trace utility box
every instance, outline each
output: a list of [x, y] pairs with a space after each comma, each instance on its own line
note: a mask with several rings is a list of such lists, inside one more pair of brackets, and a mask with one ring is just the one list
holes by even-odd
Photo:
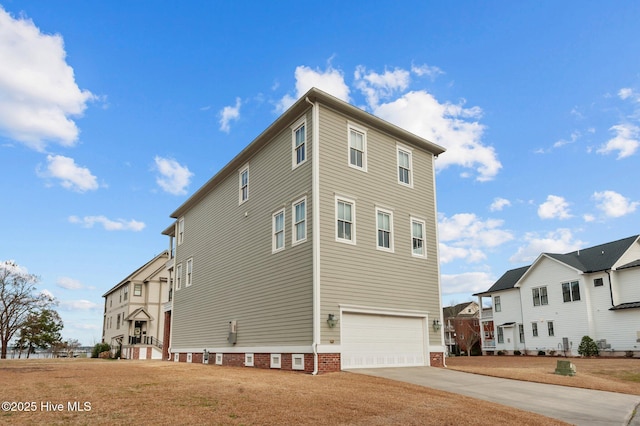
[[236, 344], [237, 340], [237, 320], [233, 320], [229, 322], [229, 327], [228, 342], [231, 344]]
[[568, 376], [575, 376], [576, 374], [576, 368], [574, 364], [567, 360], [558, 360], [557, 362], [557, 366], [555, 372], [555, 374], [563, 375]]

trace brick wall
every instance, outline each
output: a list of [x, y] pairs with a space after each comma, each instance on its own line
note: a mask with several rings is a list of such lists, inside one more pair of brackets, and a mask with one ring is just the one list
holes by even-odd
[[442, 352], [431, 352], [430, 355], [430, 365], [433, 367], [444, 367], [444, 353]]
[[[318, 354], [318, 373], [324, 373], [340, 371], [340, 354], [334, 353], [329, 354]], [[309, 353], [304, 354], [304, 370], [292, 370], [292, 361], [293, 358], [291, 353], [281, 353], [281, 366], [280, 370], [291, 371], [298, 371], [308, 373], [312, 373], [314, 369], [314, 358], [313, 354]], [[245, 353], [224, 353], [222, 366], [244, 367]], [[271, 353], [254, 353], [254, 366], [249, 368], [255, 368], [270, 369]], [[203, 353], [192, 353], [192, 363], [202, 363], [203, 357]], [[209, 365], [215, 365], [216, 353], [209, 353]], [[186, 362], [187, 358], [187, 353], [179, 353], [179, 362]], [[173, 354], [170, 359], [173, 360]]]

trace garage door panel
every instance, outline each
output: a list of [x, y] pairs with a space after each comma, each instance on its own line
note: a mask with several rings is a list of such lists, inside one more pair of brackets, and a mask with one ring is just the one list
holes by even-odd
[[342, 330], [342, 369], [400, 366], [420, 366], [425, 365], [425, 343], [424, 322], [423, 318], [349, 313], [343, 313], [341, 324]]

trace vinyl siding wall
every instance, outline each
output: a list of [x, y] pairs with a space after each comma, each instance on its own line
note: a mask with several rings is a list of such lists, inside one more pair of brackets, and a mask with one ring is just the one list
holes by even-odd
[[[494, 301], [496, 296], [500, 296], [500, 302], [501, 310], [498, 312], [495, 311], [495, 306], [492, 307], [493, 311], [494, 334], [494, 338], [496, 345], [496, 351], [513, 351], [517, 349], [523, 350], [524, 345], [519, 344], [519, 336], [517, 324], [522, 323], [522, 316], [520, 308], [520, 294], [518, 289], [511, 289], [491, 294], [491, 302], [494, 306]], [[498, 343], [498, 327], [506, 323], [516, 323], [511, 327], [503, 327], [503, 333], [504, 339], [503, 343]]]
[[[239, 170], [229, 176], [185, 214], [184, 242], [176, 247], [176, 265], [182, 263], [182, 288], [174, 291], [174, 303], [171, 346], [173, 351], [192, 348], [233, 348], [227, 341], [229, 321], [237, 320], [237, 343], [234, 347], [308, 345], [312, 343], [312, 246], [311, 157], [312, 117], [309, 111], [306, 116], [307, 162], [292, 170], [292, 132], [288, 127], [249, 160], [249, 198], [239, 206]], [[292, 202], [306, 195], [306, 222], [307, 242], [292, 246]], [[272, 214], [282, 208], [285, 212], [285, 250], [272, 254]], [[193, 257], [193, 285], [185, 287], [186, 260]]]
[[[325, 320], [329, 313], [338, 315], [342, 304], [401, 310], [429, 311], [430, 321], [440, 317], [434, 185], [433, 180], [433, 154], [412, 146], [413, 189], [398, 183], [396, 142], [402, 142], [361, 123], [352, 123], [368, 130], [366, 138], [367, 172], [350, 167], [348, 161], [348, 118], [322, 106], [319, 111], [320, 121], [319, 197], [320, 209], [320, 256], [321, 344], [340, 343], [340, 323], [333, 329], [328, 328]], [[335, 195], [346, 197], [355, 201], [355, 245], [336, 241]], [[393, 253], [377, 250], [376, 206], [393, 212]], [[426, 259], [412, 256], [410, 216], [426, 221]], [[441, 334], [428, 327], [430, 344], [441, 345]]]

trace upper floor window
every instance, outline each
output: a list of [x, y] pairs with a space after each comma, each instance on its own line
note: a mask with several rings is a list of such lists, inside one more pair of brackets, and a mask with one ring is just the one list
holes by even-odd
[[351, 126], [349, 126], [349, 166], [366, 171], [367, 167], [366, 150], [366, 130]]
[[124, 301], [128, 300], [129, 287], [130, 286], [126, 285], [123, 290], [123, 299]]
[[593, 282], [594, 282], [594, 287], [604, 286], [603, 285], [603, 278], [595, 278]]
[[136, 296], [141, 296], [142, 294], [142, 284], [135, 284], [134, 287], [134, 291], [133, 295]]
[[532, 288], [533, 305], [536, 306], [544, 305], [548, 305], [548, 301], [547, 288], [546, 286], [542, 287]]
[[381, 250], [389, 251], [393, 251], [393, 237], [392, 232], [393, 224], [393, 219], [392, 212], [381, 209], [376, 208], [377, 224], [377, 248]]
[[185, 287], [189, 287], [192, 283], [193, 267], [193, 259], [191, 258], [187, 260], [186, 267]]
[[412, 172], [412, 154], [410, 150], [406, 148], [398, 146], [397, 149], [398, 176], [398, 182], [402, 184], [407, 186], [412, 187], [413, 183]]
[[292, 139], [293, 151], [293, 168], [301, 164], [306, 161], [306, 124], [303, 120], [302, 123], [299, 123], [293, 127]]
[[177, 290], [181, 289], [182, 285], [182, 264], [178, 264], [176, 267], [175, 278], [176, 286], [176, 290]]
[[285, 213], [283, 209], [273, 214], [272, 227], [273, 240], [272, 247], [272, 251], [275, 252], [284, 249], [285, 235], [284, 225], [285, 217]]
[[306, 198], [305, 198], [293, 203], [292, 212], [293, 221], [292, 238], [293, 239], [292, 243], [294, 244], [306, 240]]
[[240, 170], [239, 177], [239, 203], [241, 204], [247, 200], [249, 195], [249, 165]]
[[419, 257], [426, 257], [425, 236], [425, 222], [419, 219], [411, 218], [411, 225], [412, 247], [412, 255]]
[[177, 243], [178, 245], [183, 243], [184, 239], [184, 226], [185, 226], [184, 222], [184, 218], [180, 218], [178, 221], [178, 230]]
[[579, 301], [580, 299], [579, 282], [577, 281], [562, 283], [563, 302]]
[[501, 303], [500, 296], [495, 296], [494, 299], [494, 311], [497, 312], [501, 312]]
[[120, 329], [120, 326], [121, 316], [119, 313], [117, 316], [117, 324], [116, 328], [119, 329]]
[[536, 322], [533, 322], [532, 325], [532, 333], [533, 337], [538, 337], [538, 327]]
[[338, 198], [336, 200], [336, 217], [337, 221], [336, 236], [336, 240], [344, 242], [355, 243], [355, 201]]

